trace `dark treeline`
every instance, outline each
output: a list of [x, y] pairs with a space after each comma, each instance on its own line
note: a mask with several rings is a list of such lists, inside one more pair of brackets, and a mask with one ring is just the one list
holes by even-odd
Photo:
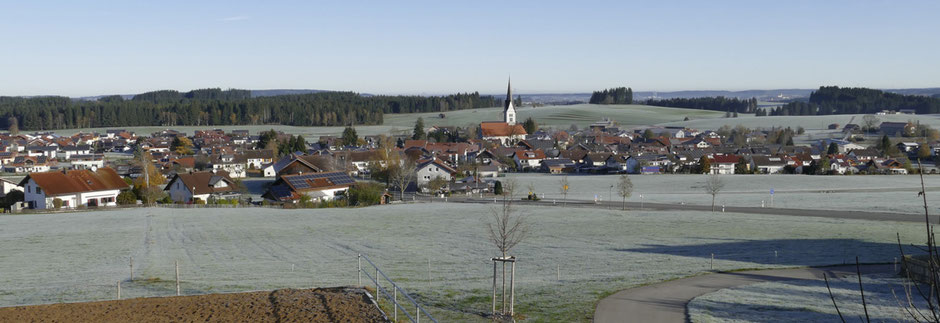
[[8, 129], [13, 122], [17, 122], [20, 130], [45, 130], [98, 127], [250, 125], [273, 124], [300, 126], [314, 126], [373, 125], [382, 124], [384, 113], [436, 112], [500, 106], [501, 102], [493, 97], [471, 93], [434, 97], [412, 96], [363, 96], [350, 92], [326, 92], [310, 94], [273, 96], [250, 98], [249, 91], [208, 89], [181, 93], [174, 91], [158, 91], [141, 94], [127, 101], [118, 96], [104, 97], [96, 101], [79, 101], [64, 97], [0, 97], [0, 128]]
[[746, 99], [730, 98], [720, 96], [716, 97], [684, 98], [674, 98], [657, 100], [653, 99], [647, 100], [644, 104], [655, 106], [694, 109], [709, 110], [726, 112], [749, 113], [755, 113], [758, 106], [758, 102], [756, 98]]
[[633, 104], [633, 93], [632, 88], [622, 87], [617, 88], [608, 89], [601, 91], [594, 91], [589, 101], [590, 104]]
[[865, 88], [842, 88], [835, 86], [821, 87], [810, 95], [808, 102], [792, 102], [772, 110], [770, 115], [819, 115], [842, 114], [870, 114], [886, 110], [913, 109], [919, 114], [925, 114], [940, 113], [940, 99], [926, 96], [912, 95], [904, 95]]

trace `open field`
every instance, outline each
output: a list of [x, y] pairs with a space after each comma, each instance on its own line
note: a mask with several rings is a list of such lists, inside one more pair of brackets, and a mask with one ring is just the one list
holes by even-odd
[[[516, 108], [518, 120], [522, 121], [530, 117], [537, 121], [540, 125], [566, 129], [573, 124], [583, 128], [592, 123], [608, 117], [626, 127], [657, 124], [667, 122], [680, 121], [687, 117], [691, 119], [714, 118], [724, 117], [724, 113], [712, 111], [659, 107], [643, 105], [603, 105], [579, 104], [574, 105], [532, 107], [528, 106]], [[502, 121], [502, 108], [488, 108], [484, 109], [465, 110], [446, 112], [446, 118], [440, 119], [438, 113], [398, 114], [385, 114], [385, 125], [408, 129], [412, 128], [417, 117], [423, 117], [426, 125], [464, 126], [474, 124], [478, 124], [483, 121]]]
[[[689, 315], [692, 322], [814, 322], [839, 321], [839, 317], [833, 304], [823, 280], [787, 280], [787, 281], [759, 283], [726, 289], [697, 297], [688, 306]], [[906, 305], [905, 288], [905, 279], [892, 275], [882, 274], [880, 275], [863, 275], [862, 279], [868, 312], [873, 322], [914, 322], [911, 316], [898, 303], [898, 299]], [[858, 287], [857, 275], [850, 275], [842, 278], [830, 279], [830, 286], [840, 310], [844, 316], [851, 319], [865, 315]], [[915, 303], [920, 308], [926, 310], [927, 306], [919, 296], [914, 296]], [[916, 288], [912, 292], [917, 295]]]
[[[174, 261], [179, 260], [184, 295], [208, 293], [356, 285], [356, 253], [367, 254], [388, 274], [444, 321], [484, 321], [476, 313], [488, 312], [493, 250], [487, 241], [484, 225], [490, 206], [436, 203], [349, 209], [284, 210], [251, 208], [231, 209], [174, 209], [154, 208], [73, 213], [0, 216], [0, 291], [0, 306], [113, 299], [117, 282], [121, 280], [124, 297], [166, 296], [175, 294]], [[531, 236], [512, 253], [519, 257], [517, 277], [517, 310], [533, 321], [588, 321], [599, 298], [625, 288], [709, 271], [709, 256], [714, 253], [716, 270], [833, 264], [859, 255], [863, 262], [891, 261], [897, 255], [896, 232], [904, 242], [919, 243], [923, 226], [916, 223], [875, 222], [805, 217], [798, 218], [724, 213], [615, 211], [537, 207], [522, 209], [532, 225]], [[134, 280], [129, 282], [129, 256], [134, 258]], [[429, 288], [428, 259], [431, 263]]]
[[[640, 105], [597, 105], [582, 104], [578, 105], [531, 107], [516, 108], [519, 120], [531, 117], [538, 121], [540, 125], [554, 126], [566, 129], [572, 124], [584, 127], [605, 117], [609, 117], [625, 126], [648, 125], [673, 121], [681, 121], [687, 116], [691, 119], [723, 117], [723, 113], [709, 111], [669, 108]], [[459, 126], [476, 125], [483, 121], [498, 121], [502, 119], [501, 112], [503, 108], [485, 108], [481, 109], [465, 110], [445, 112], [446, 118], [441, 119], [437, 113], [385, 114], [383, 125], [369, 126], [356, 126], [357, 133], [361, 136], [394, 133], [398, 134], [405, 133], [410, 134], [418, 117], [423, 117], [426, 126], [438, 125], [443, 126]], [[213, 129], [234, 130], [248, 130], [253, 134], [272, 129], [286, 133], [303, 135], [309, 141], [325, 135], [340, 136], [344, 127], [300, 127], [277, 125], [244, 125], [240, 126], [180, 126], [164, 127], [158, 126], [69, 129], [52, 131], [60, 135], [70, 135], [82, 131], [88, 132], [92, 131], [103, 132], [108, 129], [124, 129], [145, 135], [166, 129], [174, 129], [191, 135], [197, 130]]]
[[[802, 116], [771, 116], [759, 117], [742, 115], [738, 118], [725, 118], [699, 119], [686, 121], [666, 122], [659, 124], [665, 126], [682, 126], [700, 129], [717, 129], [724, 125], [735, 126], [740, 124], [746, 127], [753, 128], [790, 127], [794, 129], [801, 126], [808, 130], [825, 130], [829, 124], [836, 123], [840, 125], [839, 130], [855, 116], [853, 123], [862, 125], [862, 114], [852, 115], [844, 115]], [[934, 128], [940, 128], [940, 115], [935, 114], [927, 115], [891, 115], [875, 116], [882, 122], [896, 122], [919, 121]]]
[[[720, 175], [726, 187], [716, 196], [716, 205], [759, 207], [763, 202], [766, 207], [771, 207], [770, 189], [774, 189], [773, 206], [779, 208], [792, 208], [830, 210], [880, 211], [902, 213], [923, 213], [922, 199], [916, 194], [920, 189], [920, 177], [915, 175], [899, 176], [860, 175], [853, 176], [767, 175]], [[634, 187], [633, 195], [626, 201], [637, 202], [681, 203], [711, 205], [711, 197], [701, 188], [708, 175], [629, 175]], [[596, 194], [598, 199], [620, 201], [617, 191], [619, 175], [585, 175], [581, 176], [568, 176], [569, 186], [568, 199], [593, 200]], [[534, 187], [537, 193], [545, 199], [562, 199], [559, 182], [565, 175], [527, 174], [509, 174], [506, 178], [516, 180], [522, 191], [521, 196], [526, 195], [530, 184]], [[924, 176], [931, 214], [940, 214], [940, 176]]]

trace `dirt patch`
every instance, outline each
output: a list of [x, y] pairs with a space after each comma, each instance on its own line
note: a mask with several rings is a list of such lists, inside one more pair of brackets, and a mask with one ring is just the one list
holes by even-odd
[[322, 289], [286, 289], [267, 292], [257, 292], [171, 297], [145, 298], [109, 301], [41, 305], [0, 308], [0, 322], [385, 322], [383, 315], [375, 308], [362, 289], [344, 288]]

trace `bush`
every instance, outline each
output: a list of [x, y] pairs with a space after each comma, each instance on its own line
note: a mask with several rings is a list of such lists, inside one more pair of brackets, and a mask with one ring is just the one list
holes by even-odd
[[63, 200], [62, 200], [59, 198], [54, 198], [52, 202], [55, 209], [58, 209], [62, 207], [63, 205]]
[[162, 199], [161, 198], [160, 203], [165, 204], [173, 204], [174, 202], [170, 196], [168, 195]]
[[358, 183], [350, 188], [347, 193], [348, 204], [354, 206], [367, 206], [379, 204], [381, 203], [381, 198], [385, 191], [383, 185], [376, 183]]
[[206, 205], [206, 201], [203, 200], [199, 198], [194, 198], [192, 202], [193, 204], [200, 205]]
[[120, 205], [133, 205], [137, 203], [137, 198], [136, 193], [135, 195], [133, 191], [127, 190], [129, 191], [124, 191], [120, 193], [117, 197], [117, 203]]
[[493, 190], [495, 195], [502, 195], [503, 193], [503, 189], [501, 181], [496, 181], [494, 185], [494, 190]]

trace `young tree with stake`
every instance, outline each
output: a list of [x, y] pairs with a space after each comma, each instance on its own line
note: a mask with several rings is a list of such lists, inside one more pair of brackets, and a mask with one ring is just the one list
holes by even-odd
[[[507, 259], [510, 250], [527, 237], [529, 228], [528, 224], [524, 215], [518, 213], [513, 206], [514, 195], [517, 185], [514, 180], [509, 180], [503, 185], [504, 193], [501, 206], [491, 210], [491, 216], [490, 221], [487, 225], [488, 233], [490, 240], [498, 250], [502, 259]], [[506, 280], [505, 278], [506, 270], [505, 262], [502, 262], [502, 303], [504, 312], [506, 307]], [[495, 276], [494, 278], [494, 288], [495, 286]]]
[[560, 181], [560, 189], [564, 199], [564, 204], [566, 207], [567, 203], [567, 195], [570, 188], [568, 178], [566, 174]]

